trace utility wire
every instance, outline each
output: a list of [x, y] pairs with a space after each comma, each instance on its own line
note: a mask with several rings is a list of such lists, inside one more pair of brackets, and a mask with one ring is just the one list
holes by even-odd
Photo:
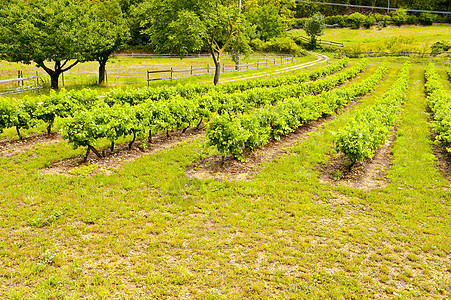
[[323, 5], [342, 6], [347, 7], [363, 8], [372, 9], [387, 10], [391, 10], [395, 11], [397, 10], [401, 10], [409, 12], [431, 13], [438, 14], [451, 14], [451, 12], [449, 11], [439, 11], [427, 10], [407, 9], [396, 8], [386, 7], [381, 7], [371, 6], [357, 5], [338, 3], [318, 2], [314, 1], [302, 0], [295, 0], [295, 2], [304, 3], [316, 4]]

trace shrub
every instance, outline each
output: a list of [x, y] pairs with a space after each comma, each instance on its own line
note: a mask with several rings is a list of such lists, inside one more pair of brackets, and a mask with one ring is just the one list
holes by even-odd
[[415, 15], [409, 15], [407, 18], [407, 24], [415, 24], [419, 23], [419, 20], [417, 16]]
[[366, 16], [360, 13], [356, 12], [357, 13], [354, 13], [349, 16], [349, 20], [351, 23], [351, 28], [354, 29], [359, 29], [364, 21], [365, 21], [366, 17]]
[[397, 12], [396, 10], [396, 15], [393, 16], [393, 20], [397, 26], [401, 26], [403, 24], [407, 23], [408, 15], [407, 17], [407, 12], [403, 10], [398, 10]]
[[305, 53], [301, 48], [300, 46], [296, 44], [294, 40], [290, 37], [278, 37], [280, 38], [274, 38], [272, 39], [265, 45], [265, 49], [261, 49], [263, 50], [280, 53], [287, 53], [295, 55], [304, 55]]
[[431, 47], [431, 52], [434, 53], [446, 52], [450, 50], [451, 49], [451, 45], [449, 42], [445, 41], [441, 41], [434, 43]]
[[427, 13], [421, 13], [419, 19], [420, 23], [423, 25], [432, 25], [435, 20], [435, 16], [433, 14]]
[[365, 28], [369, 28], [374, 25], [375, 25], [377, 21], [376, 22], [376, 18], [372, 15], [368, 15], [364, 21], [363, 24]]
[[336, 24], [340, 27], [345, 27], [346, 25], [346, 21], [344, 16], [340, 15], [335, 15], [337, 16], [331, 16], [325, 17], [325, 23], [328, 25], [336, 25]]

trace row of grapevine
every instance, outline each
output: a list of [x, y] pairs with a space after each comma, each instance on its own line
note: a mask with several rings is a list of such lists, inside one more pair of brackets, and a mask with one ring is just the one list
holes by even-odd
[[355, 77], [364, 70], [367, 62], [366, 60], [362, 60], [352, 67], [343, 71], [316, 81], [311, 81], [293, 85], [282, 86], [273, 88], [266, 87], [260, 88], [256, 88], [240, 93], [228, 94], [224, 94], [216, 92], [211, 92], [195, 99], [193, 99], [203, 107], [214, 113], [221, 115], [226, 113], [230, 113], [234, 114], [247, 112], [254, 108], [278, 103], [281, 100], [293, 97], [299, 97], [310, 94], [319, 94], [332, 89], [338, 85]]
[[100, 159], [101, 153], [96, 149], [96, 145], [100, 139], [108, 139], [111, 143], [111, 151], [113, 151], [115, 142], [118, 138], [133, 135], [133, 139], [129, 146], [134, 142], [137, 136], [141, 138], [146, 136], [150, 141], [153, 134], [159, 131], [166, 131], [168, 136], [170, 131], [181, 128], [186, 128], [200, 122], [205, 119], [209, 119], [215, 114], [236, 115], [268, 103], [276, 103], [281, 99], [295, 95], [303, 95], [308, 92], [317, 92], [330, 89], [346, 80], [353, 78], [363, 70], [366, 62], [362, 61], [351, 68], [345, 71], [320, 80], [296, 87], [290, 86], [271, 89], [263, 88], [268, 93], [263, 93], [260, 88], [256, 91], [229, 95], [225, 94], [210, 93], [201, 97], [187, 98], [180, 96], [173, 97], [166, 101], [155, 101], [149, 100], [137, 105], [132, 106], [128, 104], [116, 104], [112, 106], [100, 106], [87, 111], [81, 110], [63, 121], [63, 138], [67, 139], [75, 148], [86, 147], [87, 151], [86, 157], [92, 150]]
[[403, 66], [396, 81], [387, 93], [377, 100], [376, 104], [358, 112], [354, 118], [342, 129], [336, 133], [334, 141], [336, 150], [343, 153], [350, 159], [351, 163], [350, 168], [358, 161], [373, 157], [376, 149], [380, 147], [387, 139], [391, 130], [394, 126], [395, 122], [398, 118], [402, 104], [406, 97], [406, 92], [409, 80], [410, 64], [406, 62]]
[[110, 105], [127, 103], [131, 105], [136, 105], [149, 100], [153, 101], [166, 100], [178, 96], [186, 98], [190, 98], [207, 93], [215, 92], [219, 95], [245, 91], [250, 89], [267, 87], [272, 88], [288, 85], [292, 85], [307, 81], [308, 79], [314, 80], [341, 70], [349, 63], [349, 59], [346, 57], [331, 64], [324, 66], [313, 71], [308, 74], [290, 75], [267, 79], [249, 80], [225, 84], [218, 86], [213, 86], [205, 84], [187, 85], [182, 85], [174, 87], [168, 87], [164, 86], [153, 89], [143, 89], [129, 88], [113, 90], [105, 95], [104, 101]]
[[451, 152], [451, 96], [445, 92], [440, 78], [436, 70], [435, 65], [431, 63], [427, 67], [425, 74], [426, 81], [425, 86], [428, 104], [434, 115], [433, 129], [437, 134], [436, 141], [447, 149], [448, 152]]
[[387, 74], [388, 64], [384, 63], [372, 76], [360, 83], [357, 83], [335, 90], [316, 96], [311, 95], [298, 98], [289, 98], [275, 105], [267, 105], [250, 113], [241, 115], [232, 119], [226, 115], [218, 115], [207, 125], [207, 136], [209, 144], [215, 146], [224, 158], [227, 154], [231, 154], [238, 159], [242, 159], [242, 153], [244, 148], [253, 149], [267, 144], [270, 139], [279, 139], [281, 136], [293, 131], [301, 126], [319, 118], [324, 115], [332, 114], [338, 108], [352, 101], [374, 89], [377, 84]]
[[37, 98], [26, 97], [20, 100], [16, 100], [7, 98], [0, 98], [0, 133], [6, 129], [11, 127], [15, 127], [19, 138], [22, 139], [21, 130], [31, 128], [40, 122], [44, 122], [47, 128], [47, 132], [50, 133], [53, 125], [57, 117], [64, 118], [71, 115], [76, 111], [89, 109], [96, 105], [101, 104], [96, 93], [90, 90], [86, 89], [84, 90], [67, 92], [65, 89], [58, 93], [52, 91], [49, 95]]
[[[173, 87], [163, 87], [155, 89], [129, 89], [114, 91], [108, 94], [104, 97], [99, 97], [95, 91], [86, 89], [81, 91], [70, 91], [62, 90], [58, 93], [53, 91], [48, 95], [43, 96], [36, 98], [25, 98], [21, 100], [0, 99], [0, 134], [4, 130], [11, 127], [15, 127], [19, 137], [22, 138], [21, 130], [33, 127], [42, 122], [46, 123], [47, 132], [50, 133], [56, 118], [64, 118], [69, 116], [73, 116], [73, 112], [83, 110], [90, 109], [93, 107], [102, 107], [106, 104], [113, 106], [116, 102], [121, 103], [125, 102], [134, 105], [141, 103], [145, 100], [153, 100], [151, 101], [165, 100], [175, 97], [182, 97], [188, 99], [196, 97], [203, 93], [211, 92], [209, 96], [201, 101], [204, 104], [212, 101], [209, 97], [220, 97], [224, 94], [213, 89], [209, 85], [204, 84]], [[331, 73], [343, 67], [348, 63], [348, 59], [345, 58], [327, 66], [318, 69], [305, 76], [312, 78]], [[265, 80], [266, 84], [275, 84], [276, 80]], [[251, 97], [258, 97], [258, 92], [246, 96]], [[241, 105], [243, 101], [235, 101], [237, 108]], [[284, 82], [282, 78], [279, 83]]]
[[345, 57], [333, 63], [316, 69], [312, 71], [308, 74], [304, 74], [282, 76], [273, 78], [254, 80], [238, 81], [218, 86], [219, 91], [225, 93], [229, 93], [237, 91], [244, 91], [250, 89], [262, 87], [276, 87], [284, 85], [291, 85], [301, 83], [310, 80], [316, 80], [327, 75], [334, 73], [342, 69], [349, 64], [349, 60], [347, 57]]

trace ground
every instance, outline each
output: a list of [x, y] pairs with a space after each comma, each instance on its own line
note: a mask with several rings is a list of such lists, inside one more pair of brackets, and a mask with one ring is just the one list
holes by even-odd
[[[392, 59], [388, 75], [371, 94], [281, 140], [247, 155], [247, 162], [238, 162], [228, 158], [223, 169], [219, 165], [220, 159], [215, 150], [207, 146], [202, 125], [183, 134], [175, 133], [168, 140], [159, 135], [154, 144], [136, 145], [132, 150], [120, 149], [108, 157], [112, 165], [92, 159], [86, 164], [80, 164], [82, 151], [74, 150], [56, 134], [29, 138], [21, 142], [14, 141], [14, 131], [6, 131], [0, 138], [0, 237], [0, 299], [386, 299], [446, 299], [451, 297], [451, 214], [450, 204], [449, 157], [433, 141], [424, 91], [424, 71], [427, 61], [415, 61], [412, 65], [408, 94], [389, 142], [380, 150], [377, 159], [363, 163], [347, 174], [346, 160], [334, 150], [333, 136], [359, 109], [369, 106], [392, 85], [404, 59]], [[451, 94], [451, 85], [446, 76], [444, 62], [437, 61], [444, 86]], [[370, 75], [382, 61], [374, 59], [356, 81]], [[27, 132], [29, 137], [44, 129]]]

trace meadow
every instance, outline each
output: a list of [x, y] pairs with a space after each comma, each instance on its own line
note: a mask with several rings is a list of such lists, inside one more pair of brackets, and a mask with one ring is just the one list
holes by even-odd
[[[75, 150], [56, 133], [50, 138], [28, 143], [27, 139], [45, 131], [43, 123], [25, 132], [25, 141], [18, 141], [13, 128], [5, 129], [0, 139], [0, 299], [446, 299], [451, 297], [451, 224], [450, 155], [433, 141], [432, 119], [424, 89], [424, 72], [430, 60], [401, 58], [381, 59], [368, 59], [363, 72], [339, 85], [331, 87], [332, 91], [355, 86], [371, 77], [387, 60], [388, 72], [372, 91], [339, 109], [267, 145], [245, 154], [243, 163], [228, 157], [221, 169], [219, 151], [207, 143], [204, 124], [197, 131], [192, 128], [184, 134], [175, 131], [167, 140], [163, 134], [132, 158], [122, 154], [129, 137], [120, 140], [115, 155], [82, 163], [83, 148]], [[335, 134], [362, 110], [371, 107], [396, 81], [404, 63], [411, 61], [411, 66], [406, 95], [385, 153], [377, 152], [374, 159], [359, 163], [349, 172], [345, 171], [345, 159], [338, 168], [332, 164], [341, 158], [334, 145]], [[410, 27], [364, 30], [328, 29], [324, 38], [355, 43], [383, 39], [383, 35], [415, 34]], [[449, 39], [444, 26], [415, 28], [417, 37], [414, 44], [421, 45], [425, 36], [428, 43], [435, 42], [435, 30], [444, 30], [437, 40]], [[451, 68], [446, 58], [435, 61], [444, 91], [451, 95], [451, 85], [446, 72]], [[68, 171], [52, 172], [54, 166], [70, 160], [79, 162]], [[288, 74], [307, 74], [336, 60], [294, 71]], [[109, 65], [119, 70], [140, 66], [122, 60]], [[179, 81], [188, 84], [210, 81], [211, 77], [205, 76]], [[102, 94], [117, 86], [112, 83], [98, 89]], [[314, 56], [297, 58], [296, 64], [314, 60]], [[346, 70], [358, 64], [360, 60], [351, 59]], [[152, 85], [175, 85], [174, 81], [163, 81]], [[102, 139], [98, 146], [104, 150], [110, 145]], [[252, 70], [239, 75], [256, 75], [259, 70]], [[284, 66], [261, 69], [274, 72]], [[7, 146], [12, 144], [19, 150], [11, 152]], [[225, 74], [224, 79], [238, 74]], [[80, 89], [76, 82], [72, 88]], [[377, 185], [368, 184], [372, 179]]]

